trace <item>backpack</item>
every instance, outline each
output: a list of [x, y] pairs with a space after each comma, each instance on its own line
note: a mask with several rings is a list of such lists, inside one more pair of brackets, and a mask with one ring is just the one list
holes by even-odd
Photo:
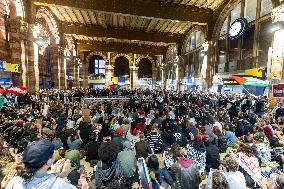
[[225, 136], [223, 135], [221, 136], [219, 136], [218, 139], [218, 147], [220, 151], [220, 153], [225, 153], [226, 152], [228, 147], [227, 142], [227, 140]]

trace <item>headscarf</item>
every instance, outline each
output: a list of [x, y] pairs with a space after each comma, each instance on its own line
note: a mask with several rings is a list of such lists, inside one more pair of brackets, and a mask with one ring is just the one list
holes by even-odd
[[72, 151], [68, 151], [65, 155], [65, 158], [70, 160], [71, 162], [71, 171], [76, 170], [78, 170], [80, 166], [80, 152], [77, 150], [70, 150]]

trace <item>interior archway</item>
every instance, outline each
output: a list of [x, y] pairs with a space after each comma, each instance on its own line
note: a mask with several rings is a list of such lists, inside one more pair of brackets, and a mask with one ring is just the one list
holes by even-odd
[[114, 65], [114, 77], [130, 76], [128, 75], [130, 75], [129, 60], [125, 57], [121, 56], [117, 58], [116, 59]]
[[139, 69], [138, 67], [138, 76], [139, 80], [141, 78], [152, 78], [152, 65], [151, 61], [147, 58], [143, 58], [139, 61], [138, 65]]

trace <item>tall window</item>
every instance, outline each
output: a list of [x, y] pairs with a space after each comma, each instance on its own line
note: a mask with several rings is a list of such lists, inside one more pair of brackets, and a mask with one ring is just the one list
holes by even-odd
[[201, 64], [202, 66], [203, 57], [201, 54], [202, 45], [205, 41], [205, 33], [198, 28], [195, 29], [197, 30], [194, 30], [190, 33], [184, 48], [184, 54], [185, 52], [184, 59], [185, 63], [188, 68], [188, 69], [184, 71], [188, 73], [185, 73], [186, 78], [187, 77], [192, 76], [197, 76], [200, 74]]
[[51, 75], [51, 52], [50, 47], [47, 47], [45, 50], [45, 71], [47, 75]]
[[105, 61], [104, 60], [100, 60], [96, 59], [95, 62], [95, 72], [93, 72], [97, 75], [98, 74], [103, 74], [104, 76], [105, 72]]
[[[232, 71], [249, 69], [255, 67], [262, 67], [267, 65], [268, 57], [268, 50], [271, 45], [273, 33], [268, 31], [269, 24], [271, 23], [270, 17], [269, 15], [272, 9], [271, 0], [242, 0], [241, 2], [231, 9], [228, 13], [226, 18], [223, 23], [222, 27], [220, 29], [218, 44], [219, 49], [218, 58], [218, 72], [225, 72]], [[231, 25], [234, 21], [241, 17], [246, 18], [249, 24], [249, 27], [245, 34], [238, 40], [230, 40], [228, 36], [229, 26], [228, 28], [228, 23]], [[256, 40], [259, 43], [255, 43]], [[244, 6], [240, 5], [244, 4]]]
[[90, 61], [89, 72], [91, 74], [94, 76], [104, 76], [105, 74], [105, 60], [100, 56], [93, 56]]

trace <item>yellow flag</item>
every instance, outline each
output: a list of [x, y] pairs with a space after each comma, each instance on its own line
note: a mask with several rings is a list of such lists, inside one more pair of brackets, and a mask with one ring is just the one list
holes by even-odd
[[265, 68], [261, 67], [263, 68], [257, 68], [245, 70], [245, 74], [256, 77], [260, 78], [263, 77], [263, 74], [265, 70]]

